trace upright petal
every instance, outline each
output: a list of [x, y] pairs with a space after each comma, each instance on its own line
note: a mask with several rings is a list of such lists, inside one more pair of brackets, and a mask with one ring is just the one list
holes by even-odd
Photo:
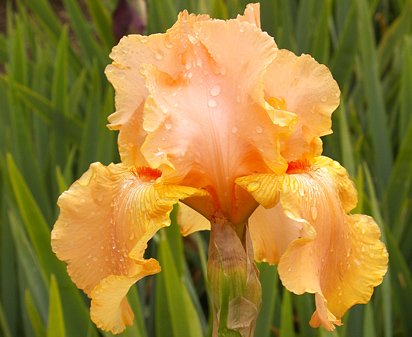
[[[259, 203], [270, 208], [269, 212], [274, 215], [284, 214], [269, 221], [256, 224], [256, 228], [261, 225], [263, 231], [275, 231], [270, 226], [282, 227], [289, 226], [297, 221], [303, 223], [312, 228], [293, 238], [293, 235], [287, 236], [289, 240], [287, 247], [280, 247], [279, 275], [285, 287], [297, 294], [307, 292], [316, 294], [316, 309], [310, 324], [316, 326], [322, 325], [328, 330], [333, 330], [335, 325], [340, 325], [340, 319], [351, 306], [358, 303], [365, 303], [370, 299], [374, 287], [380, 284], [387, 269], [388, 256], [384, 244], [379, 240], [380, 231], [373, 219], [364, 215], [346, 215], [356, 203], [353, 186], [343, 168], [337, 163], [326, 157], [317, 157], [310, 166], [294, 166], [284, 175], [257, 175], [238, 179], [238, 183], [249, 191]], [[267, 244], [257, 248], [263, 254], [266, 248], [267, 260], [272, 259], [273, 252]], [[291, 229], [276, 229], [277, 232], [291, 232]]]
[[159, 228], [170, 225], [169, 214], [174, 204], [181, 198], [204, 193], [193, 188], [171, 185], [162, 185], [155, 182], [160, 175], [160, 171], [148, 169], [131, 170], [121, 164], [105, 166], [95, 162], [86, 173], [65, 192], [59, 197], [60, 214], [52, 232], [52, 247], [57, 256], [68, 264], [68, 272], [75, 284], [92, 298], [91, 316], [96, 325], [103, 329], [118, 333], [131, 323], [133, 315], [125, 297], [129, 287], [142, 277], [160, 272], [160, 266], [156, 260], [143, 257], [148, 242]]
[[194, 22], [209, 19], [207, 15], [190, 15], [185, 11], [180, 14], [176, 23], [166, 34], [153, 34], [149, 36], [131, 35], [122, 38], [118, 45], [114, 47], [110, 55], [113, 63], [107, 66], [105, 73], [116, 92], [116, 112], [109, 116], [109, 128], [119, 131], [119, 151], [123, 162], [131, 166], [143, 166], [147, 163], [139, 151], [146, 134], [142, 127], [142, 119], [143, 107], [148, 94], [141, 71], [141, 64], [153, 64], [163, 71], [167, 71], [172, 76], [181, 71], [183, 65], [180, 61], [181, 51], [185, 49], [188, 40], [181, 37], [189, 32]]
[[294, 113], [298, 116], [298, 122], [294, 132], [288, 140], [282, 143], [282, 155], [289, 161], [295, 161], [307, 157], [319, 156], [322, 151], [322, 144], [319, 137], [326, 135], [331, 133], [331, 114], [338, 107], [340, 93], [339, 88], [327, 67], [318, 63], [309, 55], [298, 56], [287, 50], [279, 50], [276, 57], [269, 67], [265, 77], [265, 91], [267, 101], [278, 111], [275, 116], [279, 114], [283, 115], [285, 110]]
[[[150, 96], [146, 104], [144, 126], [148, 135], [141, 150], [152, 167], [163, 167], [166, 176], [184, 184], [207, 189], [212, 195], [217, 206], [234, 222], [256, 206], [252, 198], [242, 192], [238, 193], [233, 181], [238, 177], [255, 172], [285, 172], [286, 164], [277, 151], [279, 139], [283, 134], [283, 127], [274, 125], [264, 108], [264, 97], [262, 77], [267, 67], [275, 56], [276, 48], [273, 40], [254, 25], [236, 20], [223, 21], [216, 20], [196, 22], [193, 27], [195, 34], [191, 37], [192, 48], [185, 53], [186, 66], [180, 77], [175, 77], [152, 66], [144, 68]], [[173, 167], [171, 175], [167, 174], [166, 167]]]

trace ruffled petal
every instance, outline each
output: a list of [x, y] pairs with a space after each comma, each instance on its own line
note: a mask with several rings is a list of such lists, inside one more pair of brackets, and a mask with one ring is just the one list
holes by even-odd
[[[286, 250], [290, 242], [300, 237], [313, 237], [315, 233], [312, 226], [305, 221], [298, 219], [290, 219], [285, 213], [281, 205], [277, 204], [275, 207], [267, 209], [261, 206], [256, 209], [249, 219], [249, 228], [253, 246], [255, 260], [259, 262], [267, 262], [271, 264], [277, 264], [281, 256]], [[276, 223], [281, 223], [281, 226], [274, 225], [274, 219], [276, 219]]]
[[288, 140], [282, 143], [282, 154], [288, 162], [297, 160], [307, 157], [312, 157], [320, 155], [322, 151], [322, 143], [320, 137], [331, 133], [331, 114], [339, 104], [340, 89], [327, 67], [318, 63], [309, 55], [298, 56], [287, 50], [279, 50], [276, 58], [269, 67], [265, 77], [265, 90], [267, 102], [278, 110], [277, 114], [284, 114], [285, 110], [296, 114], [299, 119], [294, 132]]
[[119, 130], [119, 151], [123, 162], [131, 166], [145, 166], [146, 162], [139, 149], [147, 133], [142, 129], [143, 107], [148, 94], [141, 71], [141, 64], [152, 64], [172, 75], [180, 72], [183, 66], [180, 60], [180, 53], [187, 41], [181, 37], [195, 22], [209, 19], [208, 15], [190, 15], [185, 11], [180, 14], [176, 23], [166, 34], [153, 34], [149, 36], [131, 35], [122, 38], [118, 45], [114, 47], [110, 55], [113, 63], [107, 66], [105, 73], [107, 77], [112, 84], [116, 92], [115, 102], [116, 106], [116, 112], [109, 116], [109, 129]]
[[210, 230], [210, 221], [202, 215], [185, 204], [180, 201], [177, 213], [177, 222], [180, 228], [181, 233], [183, 236], [187, 236], [195, 232], [205, 230]]
[[201, 195], [206, 193], [193, 188], [155, 183], [161, 172], [147, 168], [132, 170], [122, 164], [112, 164], [106, 167], [99, 163], [93, 163], [87, 172], [59, 197], [60, 214], [52, 232], [52, 247], [57, 256], [68, 264], [68, 272], [75, 284], [92, 298], [92, 318], [99, 327], [116, 332], [123, 330], [131, 321], [133, 315], [124, 297], [131, 285], [140, 278], [159, 272], [160, 268], [156, 260], [142, 257], [149, 241], [159, 228], [170, 225], [169, 215], [173, 206], [178, 200], [194, 195]]
[[253, 24], [259, 28], [261, 27], [260, 14], [260, 4], [258, 3], [251, 3], [246, 5], [246, 8], [243, 15], [238, 15], [236, 19], [242, 22], [247, 22]]
[[[264, 107], [263, 76], [266, 68], [275, 56], [276, 48], [274, 41], [254, 25], [236, 20], [222, 21], [216, 20], [196, 22], [193, 26], [194, 35], [190, 39], [192, 46], [184, 53], [186, 63], [185, 69], [178, 78], [151, 66], [145, 66], [146, 84], [151, 95], [145, 105], [144, 128], [149, 133], [141, 150], [152, 167], [162, 167], [167, 178], [182, 184], [207, 189], [214, 198], [217, 208], [221, 209], [226, 217], [234, 222], [249, 215], [250, 209], [256, 207], [254, 200], [244, 193], [237, 195], [234, 181], [237, 177], [255, 172], [285, 172], [287, 165], [277, 150], [284, 126], [274, 125]], [[173, 168], [168, 174], [167, 167]]]
[[[288, 237], [287, 248], [281, 255], [278, 268], [280, 277], [285, 287], [297, 294], [307, 292], [316, 294], [316, 310], [311, 320], [311, 326], [322, 326], [329, 330], [333, 330], [335, 325], [341, 325], [340, 319], [353, 304], [369, 302], [374, 287], [380, 284], [387, 269], [388, 256], [384, 245], [380, 240], [380, 230], [372, 218], [365, 215], [349, 215], [345, 214], [356, 204], [356, 197], [353, 186], [345, 170], [337, 163], [326, 157], [317, 157], [310, 166], [294, 167], [284, 175], [259, 175], [241, 178], [236, 181], [251, 193], [257, 201], [266, 207], [278, 209], [272, 212], [279, 214], [279, 210], [283, 210], [284, 216], [272, 219], [272, 226], [280, 227], [289, 226], [295, 221], [307, 224], [306, 228], [311, 228], [293, 239], [293, 235]], [[274, 254], [270, 249], [265, 254], [269, 257]], [[279, 232], [285, 231], [291, 232], [287, 229], [275, 229]]]

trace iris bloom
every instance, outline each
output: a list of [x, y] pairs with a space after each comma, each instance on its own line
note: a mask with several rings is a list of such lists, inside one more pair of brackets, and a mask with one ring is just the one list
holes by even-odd
[[[339, 103], [340, 91], [329, 70], [308, 55], [297, 56], [286, 50], [278, 49], [273, 39], [260, 29], [259, 4], [247, 5], [244, 15], [232, 20], [214, 20], [205, 15], [190, 15], [185, 11], [179, 14], [176, 24], [165, 33], [147, 36], [131, 35], [123, 38], [110, 55], [114, 62], [106, 68], [106, 73], [116, 92], [116, 112], [109, 117], [109, 128], [117, 131], [121, 163], [107, 166], [96, 163], [59, 198], [60, 214], [52, 233], [52, 248], [59, 258], [67, 263], [70, 277], [91, 299], [91, 317], [98, 327], [117, 333], [132, 323], [133, 314], [125, 297], [131, 286], [139, 279], [160, 272], [160, 267], [156, 259], [143, 257], [147, 243], [159, 229], [170, 224], [169, 215], [175, 203], [183, 201], [179, 209], [179, 223], [183, 235], [210, 228], [209, 268], [215, 314], [215, 333], [222, 325], [246, 336], [252, 335], [260, 301], [260, 288], [253, 259], [278, 265], [279, 276], [284, 286], [295, 294], [314, 293], [316, 306], [310, 324], [332, 330], [341, 323], [341, 317], [352, 305], [369, 301], [374, 287], [380, 284], [387, 269], [387, 252], [380, 239], [380, 231], [373, 219], [365, 215], [348, 214], [357, 204], [357, 193], [346, 171], [339, 163], [321, 155], [322, 145], [320, 137], [331, 133], [331, 115]], [[222, 303], [223, 292], [229, 292], [229, 303]], [[226, 307], [225, 317], [220, 313]]]

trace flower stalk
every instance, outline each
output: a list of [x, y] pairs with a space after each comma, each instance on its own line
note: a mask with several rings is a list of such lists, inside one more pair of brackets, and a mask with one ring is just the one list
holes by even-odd
[[261, 287], [258, 275], [258, 270], [255, 265], [252, 246], [247, 223], [235, 227], [224, 218], [217, 218], [211, 225], [211, 233], [209, 245], [208, 272], [212, 301], [214, 322], [212, 337], [253, 337], [257, 318], [261, 303]]

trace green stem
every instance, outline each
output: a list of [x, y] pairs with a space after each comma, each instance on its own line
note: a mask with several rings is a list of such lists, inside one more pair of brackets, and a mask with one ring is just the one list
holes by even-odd
[[257, 317], [261, 302], [261, 288], [258, 275], [258, 271], [254, 263], [253, 251], [247, 224], [234, 227], [222, 217], [211, 224], [211, 235], [209, 245], [208, 274], [210, 285], [214, 319], [213, 332], [213, 337], [253, 337]]

